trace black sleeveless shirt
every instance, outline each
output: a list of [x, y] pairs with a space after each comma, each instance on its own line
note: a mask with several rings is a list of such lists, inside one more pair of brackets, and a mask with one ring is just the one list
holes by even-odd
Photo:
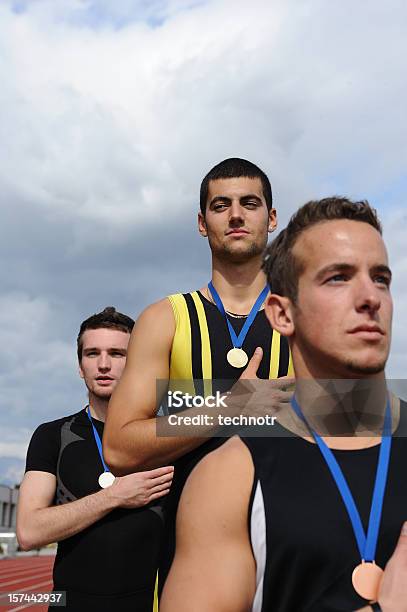
[[[269, 438], [241, 437], [251, 453], [255, 469], [255, 474], [249, 510], [249, 531], [257, 568], [256, 582], [257, 588], [251, 612], [351, 612], [368, 604], [354, 591], [351, 580], [352, 571], [361, 561], [351, 523], [342, 499], [327, 465], [317, 445], [296, 436], [290, 436]], [[383, 569], [395, 548], [403, 523], [407, 518], [407, 482], [405, 468], [407, 461], [407, 403], [401, 402], [399, 426], [393, 436], [388, 476], [376, 554], [376, 563]], [[360, 450], [333, 450], [355, 500], [366, 534], [380, 445]]]

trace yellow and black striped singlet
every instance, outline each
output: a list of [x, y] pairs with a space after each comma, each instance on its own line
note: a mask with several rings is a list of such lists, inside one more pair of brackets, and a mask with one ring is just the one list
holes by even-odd
[[[176, 325], [170, 360], [170, 387], [173, 380], [174, 388], [178, 388], [177, 381], [191, 381], [192, 393], [208, 395], [218, 390], [223, 392], [231, 388], [244, 370], [232, 367], [226, 360], [226, 355], [232, 345], [228, 328], [223, 316], [216, 307], [199, 292], [185, 294], [176, 294], [168, 297], [173, 309]], [[160, 564], [159, 579], [161, 591], [172, 561], [175, 549], [175, 522], [178, 503], [187, 477], [201, 458], [225, 442], [227, 438], [213, 437], [194, 450], [176, 460], [173, 483], [170, 492], [165, 501], [166, 524]], [[257, 376], [264, 379], [293, 374], [287, 340], [272, 329], [262, 309], [257, 314], [242, 346], [250, 359], [257, 346], [261, 346], [264, 352]], [[230, 317], [231, 323], [238, 334], [244, 323], [245, 318]]]
[[[207, 380], [205, 391], [210, 394], [210, 381], [217, 380], [231, 381], [231, 386], [239, 377], [245, 368], [238, 369], [231, 366], [226, 359], [226, 354], [232, 347], [229, 331], [224, 318], [216, 306], [207, 300], [199, 291], [186, 294], [176, 294], [168, 297], [172, 307], [176, 323], [176, 329], [172, 347], [170, 365], [170, 380]], [[263, 358], [258, 371], [258, 378], [273, 379], [286, 375], [292, 375], [292, 367], [287, 340], [271, 328], [263, 310], [260, 309], [245, 339], [243, 347], [250, 359], [256, 347], [260, 345], [263, 349]], [[229, 320], [237, 333], [239, 333], [246, 319], [229, 316]]]

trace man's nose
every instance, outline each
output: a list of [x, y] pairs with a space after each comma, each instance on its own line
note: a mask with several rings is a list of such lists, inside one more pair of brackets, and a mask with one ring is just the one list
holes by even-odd
[[231, 205], [229, 209], [229, 221], [232, 225], [237, 223], [241, 224], [244, 220], [244, 214], [243, 209], [238, 200], [233, 200]]
[[108, 353], [102, 352], [99, 357], [98, 364], [98, 369], [102, 371], [106, 371], [111, 369], [111, 359]]
[[358, 311], [365, 311], [373, 313], [379, 310], [381, 305], [381, 297], [380, 290], [370, 278], [368, 279], [362, 279], [359, 283], [357, 289], [356, 303], [356, 307]]

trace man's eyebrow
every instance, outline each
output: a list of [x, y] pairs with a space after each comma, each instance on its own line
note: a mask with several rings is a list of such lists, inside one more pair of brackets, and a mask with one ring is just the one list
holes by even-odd
[[376, 273], [382, 273], [387, 274], [391, 279], [392, 277], [392, 273], [390, 268], [386, 265], [380, 264], [381, 265], [373, 266], [372, 271]]
[[[338, 263], [331, 264], [321, 269], [316, 276], [316, 280], [321, 280], [328, 274], [332, 272], [351, 272], [355, 270], [355, 266], [351, 264], [338, 262]], [[375, 273], [383, 273], [388, 275], [392, 278], [392, 273], [389, 266], [382, 264], [371, 267], [371, 271]]]
[[356, 266], [346, 263], [337, 262], [339, 263], [330, 264], [326, 266], [319, 271], [316, 276], [316, 280], [322, 280], [328, 273], [333, 272], [349, 272], [354, 270]]
[[255, 194], [248, 194], [243, 196], [239, 199], [242, 201], [251, 200], [255, 199], [259, 202], [263, 202], [262, 201], [261, 197]]
[[[119, 347], [110, 347], [106, 350], [109, 352], [117, 351], [125, 353], [127, 352], [127, 348]], [[82, 350], [85, 352], [85, 353], [94, 351], [98, 352], [102, 350], [104, 350], [99, 347], [87, 347]]]
[[209, 202], [209, 206], [211, 206], [219, 201], [224, 202], [231, 202], [231, 198], [227, 197], [228, 196], [217, 195]]
[[[229, 203], [233, 200], [230, 197], [221, 195], [217, 195], [209, 202], [209, 206], [211, 206], [217, 203], [218, 202], [225, 202]], [[261, 197], [256, 194], [244, 194], [246, 195], [240, 197], [239, 199], [241, 202], [245, 202], [249, 200], [255, 200], [261, 203], [262, 201]]]

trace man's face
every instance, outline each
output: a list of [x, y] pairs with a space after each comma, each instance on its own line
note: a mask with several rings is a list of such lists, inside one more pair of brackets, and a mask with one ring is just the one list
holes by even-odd
[[213, 254], [221, 258], [228, 259], [235, 262], [244, 261], [262, 253], [267, 243], [267, 236], [276, 226], [276, 214], [274, 209], [268, 211], [260, 178], [239, 177], [233, 178], [213, 180], [209, 183], [207, 204], [205, 218], [200, 212], [199, 217], [199, 230], [202, 236], [207, 236]]
[[121, 376], [125, 366], [128, 346], [130, 334], [119, 330], [106, 328], [86, 330], [82, 337], [82, 357], [79, 368], [79, 372], [84, 381], [89, 393], [101, 399], [109, 400]]
[[390, 288], [391, 275], [388, 265], [387, 253], [381, 235], [367, 223], [348, 220], [336, 220], [319, 223], [303, 233], [294, 246], [293, 253], [302, 262], [304, 267], [299, 279], [297, 304], [292, 309], [294, 326], [293, 343], [293, 353], [298, 351], [311, 376], [322, 378], [354, 378], [383, 372], [389, 351], [391, 337], [392, 303]]

